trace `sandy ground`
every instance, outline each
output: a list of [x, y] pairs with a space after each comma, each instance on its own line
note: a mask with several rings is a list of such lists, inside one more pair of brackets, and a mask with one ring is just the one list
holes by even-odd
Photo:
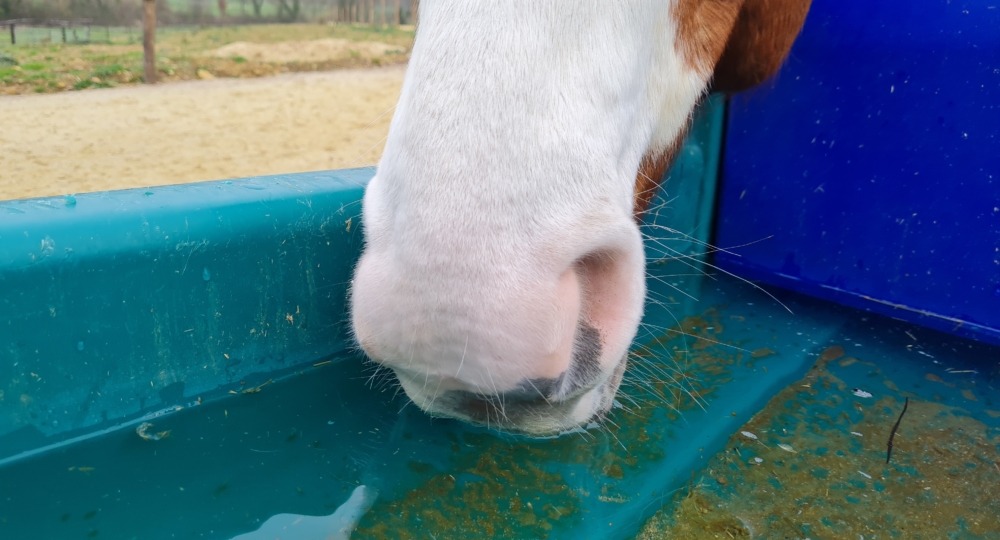
[[206, 180], [373, 165], [379, 158], [404, 75], [404, 66], [381, 68], [293, 74], [258, 79], [225, 79], [164, 84], [155, 86], [96, 90], [48, 95], [0, 97], [0, 200], [192, 182]]
[[283, 42], [275, 44], [238, 41], [209, 52], [209, 55], [222, 58], [239, 57], [249, 60], [280, 63], [289, 62], [312, 62], [335, 61], [355, 56], [369, 58], [382, 58], [388, 53], [405, 53], [402, 47], [378, 42], [358, 42], [345, 39], [328, 38], [316, 40]]

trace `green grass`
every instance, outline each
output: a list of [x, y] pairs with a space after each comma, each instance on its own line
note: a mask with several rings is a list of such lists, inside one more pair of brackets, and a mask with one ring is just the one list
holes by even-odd
[[112, 64], [108, 65], [100, 65], [95, 68], [93, 72], [94, 76], [101, 78], [117, 75], [125, 71], [125, 69], [119, 64]]
[[[243, 77], [263, 76], [280, 72], [355, 67], [405, 61], [406, 57], [366, 60], [355, 55], [341, 62], [313, 64], [268, 64], [239, 57], [223, 59], [212, 57], [209, 52], [232, 42], [274, 43], [335, 37], [355, 41], [377, 41], [399, 46], [407, 51], [412, 44], [413, 30], [379, 29], [362, 26], [306, 24], [268, 24], [224, 27], [166, 27], [157, 30], [157, 64], [161, 80], [194, 79], [198, 69], [206, 69], [218, 76]], [[141, 34], [135, 30], [130, 33], [125, 28], [113, 28], [106, 32], [103, 27], [92, 28], [90, 43], [61, 42], [61, 33], [44, 29], [18, 27], [18, 45], [0, 41], [0, 55], [7, 55], [20, 66], [0, 65], [0, 94], [58, 91], [68, 89], [80, 89], [141, 82], [142, 64]], [[79, 29], [76, 35], [81, 39], [85, 34]], [[238, 4], [230, 3], [231, 12]], [[67, 32], [67, 37], [72, 40], [72, 32]], [[95, 76], [101, 83], [91, 81]]]

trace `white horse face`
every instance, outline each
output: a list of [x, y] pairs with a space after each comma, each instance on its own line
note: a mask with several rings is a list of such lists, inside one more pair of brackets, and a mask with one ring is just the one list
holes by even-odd
[[423, 410], [505, 430], [539, 435], [557, 433], [600, 418], [609, 410], [625, 370], [628, 350], [642, 316], [645, 291], [643, 246], [636, 222], [682, 137], [690, 115], [714, 74], [720, 90], [738, 90], [761, 81], [780, 65], [805, 16], [809, 0], [702, 0], [541, 2], [534, 0], [483, 2], [425, 0], [420, 3], [419, 27], [402, 92], [377, 173], [368, 185], [362, 205], [366, 246], [356, 269], [352, 292], [352, 322], [357, 342], [373, 360], [393, 369], [406, 394]]

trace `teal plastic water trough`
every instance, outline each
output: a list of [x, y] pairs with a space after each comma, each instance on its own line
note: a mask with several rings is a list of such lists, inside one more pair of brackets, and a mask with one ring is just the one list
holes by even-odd
[[351, 347], [345, 323], [346, 290], [362, 239], [358, 227], [361, 193], [372, 171], [360, 169], [172, 186], [0, 203], [0, 373], [5, 373], [0, 383], [0, 463], [124, 425], [200, 396], [206, 399], [280, 371], [341, 354]]
[[[247, 385], [260, 384], [277, 373], [337, 357], [352, 350], [346, 311], [348, 284], [361, 247], [360, 200], [373, 168], [240, 179], [29, 200], [0, 202], [0, 400], [0, 463], [128, 424], [200, 397], [207, 399]], [[693, 234], [691, 239], [670, 247], [689, 256], [700, 254], [708, 238], [722, 116], [722, 102], [713, 99], [702, 115], [667, 186], [676, 202], [658, 207], [653, 221]]]

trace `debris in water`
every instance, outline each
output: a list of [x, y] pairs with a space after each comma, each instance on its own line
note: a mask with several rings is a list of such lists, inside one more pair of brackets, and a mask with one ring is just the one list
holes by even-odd
[[136, 430], [136, 432], [142, 439], [152, 441], [158, 441], [169, 436], [171, 432], [170, 430], [163, 431], [155, 433], [148, 433], [148, 430], [153, 427], [153, 424], [148, 422], [143, 422]]
[[873, 478], [868, 474], [864, 472], [860, 471], [858, 471], [861, 475], [869, 479]]
[[84, 473], [88, 473], [92, 472], [97, 469], [93, 467], [69, 467], [68, 470], [71, 471], [75, 471], [73, 470], [79, 471]]
[[753, 433], [748, 431], [740, 431], [743, 436], [753, 440], [758, 440], [758, 436]]
[[866, 391], [856, 388], [852, 390], [853, 395], [863, 398], [871, 398], [872, 394]]
[[858, 432], [853, 432], [852, 430], [851, 434], [858, 437], [863, 437], [863, 434]]
[[763, 463], [764, 460], [763, 459], [759, 457], [756, 457], [752, 459], [754, 463], [759, 464]]
[[269, 379], [269, 380], [258, 386], [244, 389], [241, 393], [244, 394], [251, 394], [260, 392], [262, 388], [273, 381], [273, 379]]
[[905, 398], [904, 407], [900, 415], [892, 429], [890, 433], [889, 439], [887, 445], [887, 458], [886, 463], [888, 464], [890, 460], [893, 446], [893, 439], [896, 432], [898, 428], [902, 418], [906, 411], [908, 406], [908, 398], [909, 397]]
[[791, 453], [797, 453], [792, 446], [787, 444], [779, 443], [777, 446], [783, 450], [784, 450]]

